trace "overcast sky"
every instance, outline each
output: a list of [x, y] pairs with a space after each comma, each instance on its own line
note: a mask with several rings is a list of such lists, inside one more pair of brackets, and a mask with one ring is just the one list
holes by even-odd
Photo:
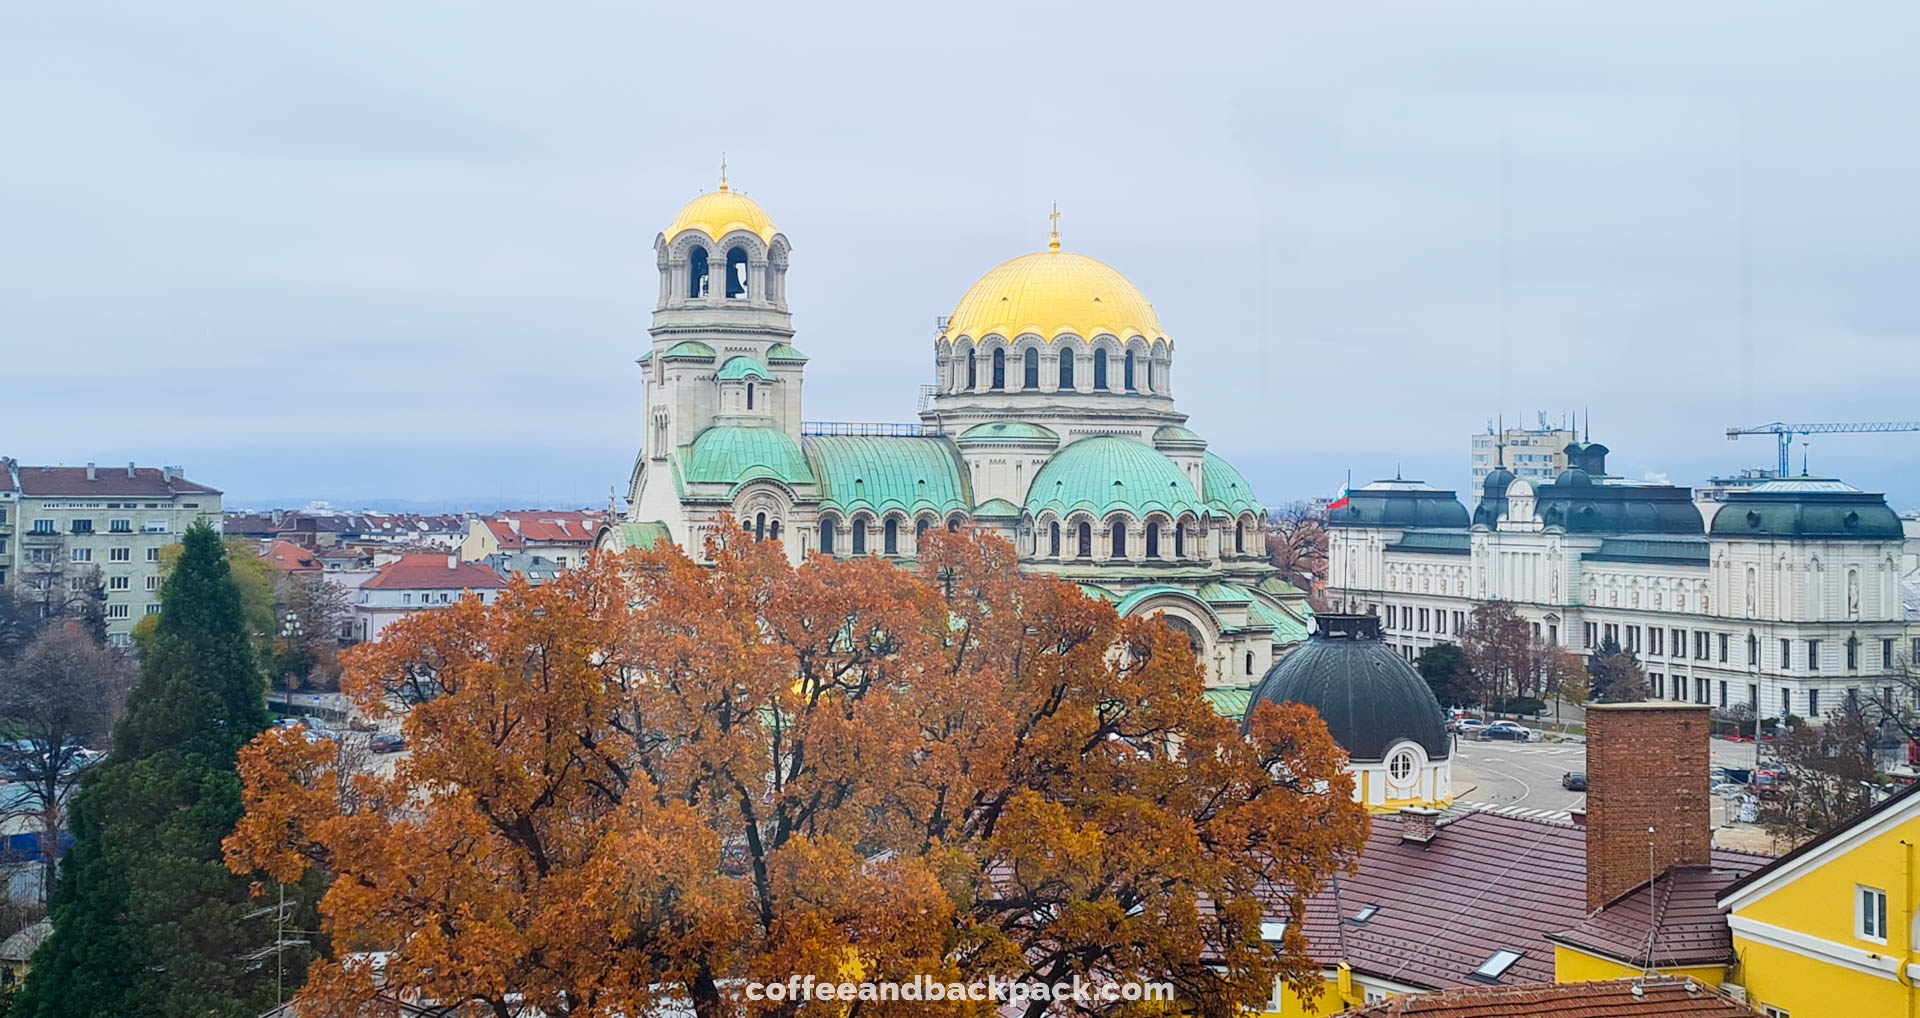
[[[713, 185], [723, 149], [735, 184], [764, 204], [794, 245], [788, 293], [808, 366], [808, 419], [911, 421], [917, 384], [930, 381], [932, 324], [993, 264], [1044, 245], [1049, 202], [1060, 201], [1064, 245], [1110, 262], [1143, 289], [1176, 343], [1175, 399], [1271, 504], [1402, 471], [1449, 487], [1465, 483], [1469, 435], [1492, 419], [1587, 408], [1616, 473], [1684, 482], [1775, 460], [1771, 438], [1725, 439], [1730, 424], [1920, 417], [1920, 4], [1370, 2], [1145, 5], [728, 3], [247, 5], [7, 3], [0, 13], [0, 452], [27, 462], [177, 462], [239, 506], [322, 498], [601, 504], [626, 482], [641, 433], [639, 356], [656, 296], [652, 240], [680, 204]], [[1920, 506], [1920, 434], [1814, 438], [1811, 467]]]

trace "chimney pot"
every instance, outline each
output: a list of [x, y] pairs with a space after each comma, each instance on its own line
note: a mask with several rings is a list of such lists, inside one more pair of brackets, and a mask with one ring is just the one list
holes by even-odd
[[451, 570], [457, 568], [458, 562], [458, 554], [449, 554], [447, 557], [447, 568]]
[[1401, 839], [1403, 843], [1414, 843], [1425, 844], [1431, 842], [1437, 834], [1437, 820], [1440, 811], [1422, 807], [1404, 807], [1397, 811], [1401, 827]]
[[136, 467], [134, 462], [130, 461], [127, 466], [127, 474], [128, 478], [135, 478], [137, 475]]
[[92, 462], [88, 462], [86, 468], [86, 474], [87, 480], [92, 481], [97, 479], [96, 465]]

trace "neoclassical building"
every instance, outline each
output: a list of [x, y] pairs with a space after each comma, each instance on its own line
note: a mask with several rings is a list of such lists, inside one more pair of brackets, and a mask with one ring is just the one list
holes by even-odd
[[1550, 482], [1518, 478], [1503, 466], [1489, 472], [1471, 513], [1451, 492], [1412, 481], [1382, 481], [1357, 489], [1329, 521], [1329, 602], [1343, 609], [1379, 615], [1387, 643], [1410, 661], [1436, 642], [1456, 642], [1475, 605], [1492, 600], [1509, 601], [1542, 639], [1585, 653], [1610, 639], [1640, 659], [1656, 697], [1727, 707], [1751, 703], [1761, 716], [1822, 717], [1849, 696], [1891, 697], [1901, 656], [1904, 621], [1899, 568], [1904, 536], [1900, 521], [1882, 497], [1827, 478], [1789, 477], [1731, 491], [1721, 503], [1696, 503], [1686, 487], [1627, 482], [1605, 474], [1605, 446], [1576, 442], [1566, 450], [1573, 465]]
[[724, 512], [757, 538], [781, 541], [789, 557], [875, 555], [911, 562], [920, 536], [933, 527], [981, 526], [1014, 542], [1027, 569], [1066, 577], [1127, 615], [1159, 613], [1188, 636], [1205, 661], [1213, 687], [1244, 692], [1286, 648], [1305, 639], [1309, 613], [1303, 593], [1279, 580], [1265, 560], [1264, 510], [1244, 477], [1189, 429], [1172, 396], [1174, 345], [1145, 297], [1122, 274], [1094, 258], [1061, 249], [1057, 230], [1046, 249], [1001, 263], [966, 290], [931, 345], [934, 385], [922, 386], [918, 423], [882, 425], [817, 422], [802, 417], [807, 356], [797, 347], [786, 285], [791, 246], [762, 207], [727, 185], [720, 185], [682, 208], [655, 240], [660, 290], [648, 350], [638, 361], [645, 379], [643, 447], [632, 470], [626, 514], [602, 529], [597, 546], [618, 550], [667, 538], [699, 556], [709, 530]]

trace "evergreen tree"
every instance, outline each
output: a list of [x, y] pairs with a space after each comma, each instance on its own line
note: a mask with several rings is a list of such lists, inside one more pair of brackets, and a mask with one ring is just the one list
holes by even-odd
[[250, 880], [227, 871], [220, 843], [242, 814], [241, 784], [235, 769], [237, 751], [268, 725], [264, 689], [240, 595], [218, 534], [202, 523], [185, 533], [181, 557], [161, 591], [163, 609], [142, 661], [141, 678], [114, 733], [112, 754], [87, 776], [70, 806], [74, 843], [62, 863], [50, 903], [54, 931], [38, 952], [14, 1014], [26, 1018], [70, 1018], [121, 1015], [251, 1018], [274, 1005], [275, 960], [248, 960], [273, 939], [272, 919], [245, 918], [260, 905], [249, 897]]

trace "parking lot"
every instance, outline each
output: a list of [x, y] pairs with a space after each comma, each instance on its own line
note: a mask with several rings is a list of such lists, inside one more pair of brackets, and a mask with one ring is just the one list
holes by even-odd
[[[1456, 741], [1453, 774], [1456, 801], [1502, 807], [1559, 820], [1565, 812], [1585, 807], [1586, 793], [1562, 788], [1562, 776], [1568, 772], [1585, 772], [1585, 745], [1580, 742], [1485, 742], [1463, 739]], [[1711, 760], [1714, 767], [1753, 768], [1755, 745], [1715, 738], [1711, 742]], [[1736, 835], [1716, 835], [1717, 842], [1749, 849], [1764, 840], [1751, 825], [1735, 825]], [[1716, 796], [1713, 803], [1715, 828], [1726, 827], [1725, 802]]]

